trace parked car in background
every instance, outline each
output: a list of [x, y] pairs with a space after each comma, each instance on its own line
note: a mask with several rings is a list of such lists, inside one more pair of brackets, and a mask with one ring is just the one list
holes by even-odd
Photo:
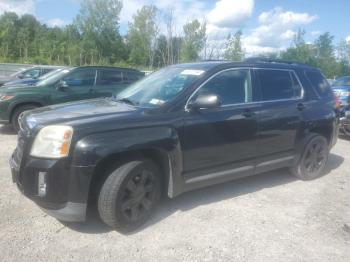
[[85, 221], [88, 203], [96, 203], [101, 219], [108, 225], [123, 232], [134, 230], [149, 218], [163, 193], [172, 198], [184, 192], [219, 183], [284, 167], [288, 167], [295, 176], [303, 180], [315, 179], [321, 175], [326, 165], [330, 149], [336, 143], [338, 134], [338, 119], [335, 111], [332, 91], [328, 83], [318, 69], [298, 63], [275, 60], [256, 59], [243, 62], [210, 62], [176, 65], [161, 70], [128, 87], [115, 97], [107, 99], [97, 99], [51, 106], [24, 113], [21, 119], [18, 145], [10, 161], [13, 178], [22, 193], [35, 202], [47, 213], [61, 220], [70, 221]]
[[37, 67], [33, 67], [16, 73], [8, 77], [2, 78], [0, 80], [0, 86], [1, 86], [8, 82], [17, 80], [26, 79], [35, 79], [58, 68], [59, 67], [51, 66], [39, 66]]
[[348, 138], [350, 138], [350, 105], [345, 106], [341, 107], [339, 111], [340, 111], [340, 134], [345, 136]]
[[6, 86], [0, 89], [0, 123], [11, 123], [14, 129], [18, 132], [19, 126], [18, 120], [21, 114], [25, 111], [48, 105], [73, 101], [102, 97], [109, 97], [113, 94], [118, 93], [130, 84], [142, 78], [144, 74], [137, 70], [125, 68], [105, 67], [78, 67], [62, 70], [42, 80], [31, 86]]
[[332, 88], [335, 95], [336, 95], [339, 100], [341, 106], [345, 106], [350, 105], [350, 76], [345, 76], [337, 79], [336, 80], [332, 85]]
[[37, 78], [29, 78], [17, 80], [14, 80], [6, 83], [1, 87], [18, 86], [27, 86], [34, 85], [38, 82], [43, 80], [65, 69], [69, 69], [71, 67], [60, 67], [62, 68], [57, 68]]

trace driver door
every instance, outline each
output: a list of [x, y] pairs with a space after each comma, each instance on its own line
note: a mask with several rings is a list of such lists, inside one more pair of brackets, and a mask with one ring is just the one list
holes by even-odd
[[260, 103], [255, 103], [256, 97], [256, 91], [252, 82], [251, 73], [251, 69], [228, 69], [217, 74], [203, 85], [192, 97], [189, 103], [201, 95], [217, 95], [222, 104], [216, 108], [206, 109], [202, 109], [188, 112], [185, 118], [183, 150], [184, 154], [184, 175], [186, 181], [208, 178], [212, 175], [218, 174], [224, 176], [229, 179], [235, 176], [239, 176], [252, 175], [255, 167], [255, 157], [257, 156], [258, 132], [257, 116], [260, 108]]
[[89, 99], [94, 97], [93, 93], [93, 89], [95, 85], [96, 79], [96, 69], [90, 68], [79, 69], [75, 70], [65, 77], [58, 83], [54, 93], [52, 97], [52, 103], [61, 103], [73, 101]]

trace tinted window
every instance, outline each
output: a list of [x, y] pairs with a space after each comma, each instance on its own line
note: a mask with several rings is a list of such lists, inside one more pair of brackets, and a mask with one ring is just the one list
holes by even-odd
[[210, 94], [214, 94], [218, 96], [220, 100], [222, 105], [227, 105], [241, 103], [251, 102], [253, 97], [252, 92], [252, 88], [250, 74], [250, 70], [228, 70], [230, 71], [225, 71], [219, 74], [206, 83], [203, 87], [199, 89], [195, 96]]
[[63, 79], [63, 81], [65, 81], [68, 86], [93, 86], [95, 82], [95, 80], [96, 70], [90, 69], [88, 70], [81, 70], [75, 71], [73, 72]]
[[46, 74], [54, 70], [55, 69], [42, 69], [42, 74]]
[[307, 78], [317, 92], [321, 97], [332, 97], [333, 95], [333, 93], [329, 85], [328, 81], [324, 78], [320, 72], [316, 71], [306, 71], [305, 74]]
[[[295, 88], [301, 88], [297, 86], [300, 85], [292, 79], [290, 71], [280, 70], [273, 70], [267, 69], [269, 70], [257, 70], [258, 75], [260, 80], [262, 101], [276, 100], [285, 99], [289, 99], [293, 98], [297, 96], [297, 91], [296, 93]], [[299, 93], [300, 95], [300, 90]]]
[[141, 78], [142, 78], [141, 74], [134, 72], [124, 72], [123, 75], [124, 73], [124, 77], [126, 81], [130, 82], [134, 82], [140, 79]]
[[110, 85], [119, 84], [123, 82], [122, 74], [120, 71], [112, 70], [101, 70], [100, 73], [99, 81], [99, 85]]
[[24, 79], [25, 78], [36, 78], [40, 76], [41, 70], [38, 68], [34, 69], [32, 69], [27, 71], [22, 75]]
[[296, 73], [290, 72], [290, 74], [292, 78], [293, 83], [294, 95], [297, 98], [302, 96], [302, 88], [299, 81], [298, 80], [295, 74]]

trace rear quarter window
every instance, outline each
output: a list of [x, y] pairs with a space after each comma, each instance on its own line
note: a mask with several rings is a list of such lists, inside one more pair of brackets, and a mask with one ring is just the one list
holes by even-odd
[[306, 77], [319, 96], [323, 98], [331, 98], [333, 97], [333, 93], [331, 88], [328, 82], [322, 74], [318, 71], [305, 71], [305, 73]]

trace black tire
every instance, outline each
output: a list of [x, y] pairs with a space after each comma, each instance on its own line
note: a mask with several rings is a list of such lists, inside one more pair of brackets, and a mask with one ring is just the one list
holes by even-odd
[[26, 111], [32, 110], [38, 107], [38, 106], [30, 104], [26, 104], [28, 105], [23, 105], [16, 108], [12, 115], [11, 119], [11, 123], [14, 130], [18, 133], [20, 129], [19, 123], [19, 119], [22, 113], [24, 113]]
[[328, 160], [329, 154], [329, 147], [327, 139], [323, 136], [315, 134], [316, 135], [311, 136], [305, 146], [302, 154], [299, 160], [297, 165], [291, 168], [291, 173], [295, 176], [302, 180], [310, 180], [315, 179], [319, 177], [323, 174], [324, 169]]
[[342, 129], [343, 133], [344, 133], [345, 137], [349, 139], [350, 137], [350, 126], [346, 126], [344, 125]]
[[103, 184], [98, 197], [98, 210], [102, 221], [111, 227], [121, 232], [129, 232], [136, 229], [146, 222], [156, 207], [161, 195], [161, 190], [160, 173], [158, 167], [152, 161], [145, 159], [128, 162], [120, 166], [109, 175]]

